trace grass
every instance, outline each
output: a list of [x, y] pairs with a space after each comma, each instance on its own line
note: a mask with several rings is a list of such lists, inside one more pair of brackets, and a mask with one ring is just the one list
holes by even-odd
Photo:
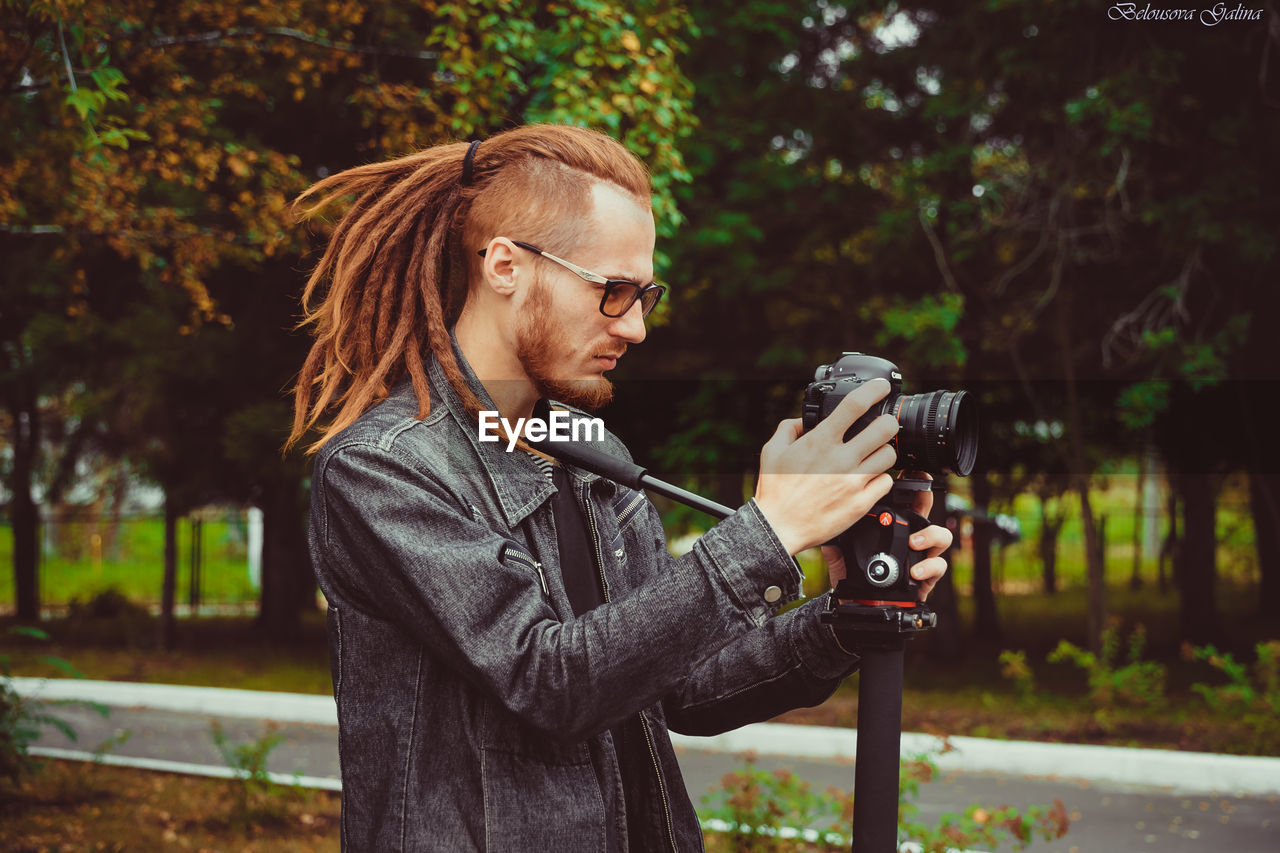
[[[939, 632], [927, 634], [908, 645], [904, 722], [905, 730], [991, 737], [1146, 746], [1207, 751], [1247, 752], [1254, 738], [1231, 715], [1214, 715], [1191, 689], [1193, 682], [1219, 682], [1208, 664], [1182, 661], [1176, 635], [1176, 597], [1133, 592], [1122, 586], [1111, 590], [1111, 606], [1127, 630], [1139, 622], [1147, 628], [1147, 655], [1168, 666], [1168, 705], [1157, 709], [1118, 709], [1101, 722], [1087, 696], [1085, 675], [1067, 664], [1046, 664], [1045, 657], [1062, 637], [1084, 645], [1084, 590], [1069, 590], [1053, 597], [1037, 594], [1003, 596], [998, 599], [1001, 621], [1010, 640], [1002, 644], [979, 644], [966, 638], [965, 658], [958, 664], [944, 658]], [[143, 631], [145, 642], [104, 647], [100, 639], [86, 642], [69, 620], [48, 620], [42, 625], [53, 639], [52, 645], [11, 637], [0, 651], [11, 658], [14, 675], [57, 676], [62, 674], [38, 659], [48, 654], [69, 660], [91, 679], [216, 686], [327, 695], [332, 691], [323, 614], [311, 612], [290, 642], [269, 642], [253, 630], [251, 619], [227, 617], [180, 620], [178, 650], [163, 653], [147, 646], [155, 632]], [[791, 712], [782, 721], [847, 726], [856, 721], [857, 689], [855, 676], [821, 707]], [[1019, 698], [1012, 683], [1001, 676], [998, 655], [1003, 648], [1024, 650], [1034, 672], [1038, 692], [1028, 699]], [[1256, 640], [1265, 638], [1265, 628], [1253, 618], [1229, 620], [1232, 641], [1224, 647], [1247, 651]], [[1222, 604], [1236, 612], [1253, 614], [1250, 588], [1226, 584]], [[962, 599], [961, 625], [970, 625], [972, 603]]]
[[[42, 603], [56, 607], [114, 586], [136, 601], [158, 602], [162, 576], [163, 525], [159, 518], [128, 518], [115, 527], [103, 521], [71, 521], [44, 528], [40, 575]], [[248, 575], [245, 514], [238, 509], [212, 508], [195, 514], [203, 520], [201, 598], [204, 603], [249, 604], [256, 602], [258, 594]], [[1094, 477], [1091, 501], [1095, 514], [1107, 516], [1107, 571], [1113, 581], [1127, 580], [1132, 573], [1137, 500], [1137, 462], [1124, 460]], [[1228, 583], [1257, 584], [1259, 573], [1245, 476], [1229, 477], [1217, 499], [1218, 573]], [[1037, 497], [1027, 492], [992, 510], [1017, 517], [1022, 539], [993, 553], [996, 584], [1006, 591], [1028, 592], [1039, 588], [1041, 575], [1038, 548], [1041, 508]], [[1052, 501], [1067, 514], [1059, 539], [1057, 574], [1063, 588], [1085, 585], [1084, 537], [1079, 502], [1072, 494]], [[178, 602], [189, 599], [192, 519], [184, 518], [178, 524]], [[953, 554], [953, 573], [962, 590], [972, 581], [972, 551], [964, 548]], [[0, 571], [0, 610], [12, 607], [14, 598], [12, 572]], [[0, 567], [12, 564], [12, 530], [0, 525]], [[1139, 568], [1149, 587], [1154, 585], [1157, 569], [1155, 560], [1143, 558]], [[1159, 506], [1146, 509], [1158, 515], [1161, 537], [1168, 527], [1162, 498]], [[814, 589], [820, 582], [816, 551], [801, 560], [813, 568]], [[971, 485], [964, 478], [953, 478], [952, 485], [963, 496]]]
[[[159, 601], [163, 574], [163, 521], [155, 518], [125, 518], [115, 527], [107, 521], [77, 520], [42, 526], [42, 548], [40, 568], [41, 605], [57, 607], [69, 604], [74, 597], [83, 599], [112, 586], [136, 601]], [[258, 593], [249, 579], [245, 524], [240, 511], [202, 513], [200, 598], [203, 603], [236, 604], [256, 602]], [[181, 519], [177, 528], [177, 601], [184, 602], [190, 600], [192, 519]], [[13, 571], [0, 571], [0, 608], [12, 608], [14, 602]], [[0, 566], [12, 566], [12, 529], [8, 525], [0, 526]]]
[[77, 638], [82, 632], [67, 619], [48, 620], [42, 625], [54, 640], [53, 645], [11, 640], [0, 652], [9, 654], [14, 675], [58, 677], [58, 671], [38, 659], [47, 654], [69, 660], [89, 679], [239, 688], [325, 695], [332, 693], [323, 613], [308, 613], [295, 637], [288, 642], [268, 641], [255, 630], [251, 619], [240, 617], [214, 617], [179, 620], [177, 649], [166, 652], [152, 647], [155, 630], [145, 630], [136, 638], [118, 637], [115, 645], [103, 645], [100, 635], [88, 642]]
[[75, 762], [47, 761], [44, 771], [29, 777], [16, 787], [0, 785], [0, 849], [7, 851], [170, 851], [176, 849], [203, 850], [269, 850], [287, 853], [338, 851], [339, 794], [295, 788], [248, 812], [242, 810], [234, 782]]

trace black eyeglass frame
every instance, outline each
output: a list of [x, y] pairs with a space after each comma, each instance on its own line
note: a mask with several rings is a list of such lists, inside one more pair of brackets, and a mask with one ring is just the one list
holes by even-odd
[[[615, 318], [623, 317], [638, 300], [641, 304], [642, 318], [647, 317], [657, 305], [666, 291], [666, 286], [653, 281], [646, 286], [624, 279], [610, 279], [565, 260], [522, 241], [511, 240], [514, 245], [543, 257], [566, 268], [587, 282], [604, 285], [604, 293], [599, 306], [600, 313], [606, 317]], [[609, 313], [605, 308], [611, 296], [616, 289], [624, 286], [632, 289], [632, 295], [622, 310], [616, 313]], [[485, 257], [487, 249], [481, 249], [477, 253], [481, 258]], [[654, 294], [649, 302], [649, 294]]]

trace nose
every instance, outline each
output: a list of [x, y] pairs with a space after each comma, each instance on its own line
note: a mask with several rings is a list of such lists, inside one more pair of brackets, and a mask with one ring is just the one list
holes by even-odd
[[628, 342], [637, 344], [643, 341], [647, 334], [640, 300], [637, 301], [621, 316], [613, 320], [608, 329], [609, 333]]

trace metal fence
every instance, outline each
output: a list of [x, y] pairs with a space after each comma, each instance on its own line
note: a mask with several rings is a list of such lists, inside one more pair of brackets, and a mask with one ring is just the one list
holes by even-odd
[[[39, 585], [42, 606], [67, 606], [73, 599], [86, 600], [107, 589], [116, 589], [139, 603], [159, 603], [162, 589], [164, 549], [164, 520], [160, 514], [118, 514], [79, 512], [43, 513], [39, 527]], [[176, 528], [178, 601], [192, 608], [208, 605], [238, 605], [257, 602], [261, 567], [262, 517], [260, 510], [238, 507], [208, 507], [179, 519]], [[7, 520], [0, 527], [0, 608], [12, 609], [14, 602], [12, 563], [13, 534]]]

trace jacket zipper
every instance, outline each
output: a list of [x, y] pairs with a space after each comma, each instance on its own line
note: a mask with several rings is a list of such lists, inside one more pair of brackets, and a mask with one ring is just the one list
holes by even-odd
[[671, 844], [671, 850], [675, 853], [678, 849], [675, 838], [672, 820], [667, 795], [665, 781], [662, 774], [650, 732], [648, 723], [642, 710], [639, 715], [641, 721], [642, 729], [656, 775], [669, 839]]
[[542, 569], [542, 563], [529, 557], [511, 547], [507, 547], [506, 552], [515, 559], [536, 571], [544, 594], [549, 597], [549, 589], [544, 575]]
[[604, 602], [610, 602], [607, 579], [604, 572], [602, 555], [597, 527], [589, 498], [589, 484], [584, 484], [582, 490], [582, 497], [585, 514], [588, 522], [602, 595]]
[[637, 492], [633, 499], [618, 513], [618, 523], [620, 528], [626, 523], [628, 519], [638, 511], [643, 506], [644, 498], [643, 492]]
[[[642, 710], [638, 714], [645, 740], [657, 780], [664, 818], [673, 853], [677, 853], [678, 849], [675, 839], [673, 824], [667, 793], [667, 789], [646, 719]], [[608, 585], [604, 572], [600, 546], [600, 541], [594, 515], [589, 498], [589, 485], [584, 485], [582, 491], [583, 504], [590, 531], [604, 602], [609, 603]], [[636, 501], [633, 506], [640, 502]]]

